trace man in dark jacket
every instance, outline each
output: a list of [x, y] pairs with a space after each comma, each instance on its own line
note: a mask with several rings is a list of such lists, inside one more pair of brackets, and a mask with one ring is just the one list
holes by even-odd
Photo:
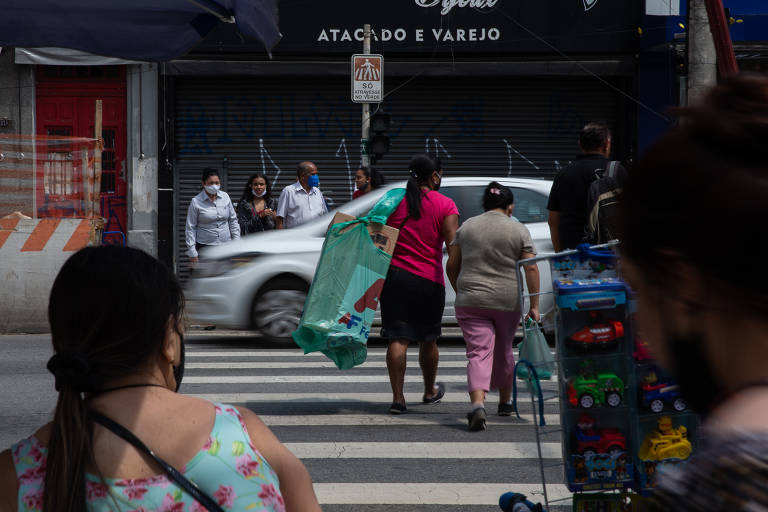
[[[553, 245], [556, 252], [575, 247], [582, 241], [588, 217], [588, 192], [590, 185], [598, 176], [603, 174], [608, 166], [611, 147], [611, 134], [607, 126], [599, 123], [589, 123], [583, 128], [579, 137], [579, 143], [582, 153], [576, 157], [576, 161], [570, 164], [560, 171], [554, 180], [548, 203], [549, 216], [548, 220]], [[618, 173], [622, 178], [626, 171], [619, 165]]]

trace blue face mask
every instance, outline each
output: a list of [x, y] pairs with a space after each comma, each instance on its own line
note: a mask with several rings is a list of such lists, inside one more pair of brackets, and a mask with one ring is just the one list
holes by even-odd
[[318, 187], [320, 182], [319, 180], [319, 176], [317, 174], [309, 176], [307, 183], [309, 187]]

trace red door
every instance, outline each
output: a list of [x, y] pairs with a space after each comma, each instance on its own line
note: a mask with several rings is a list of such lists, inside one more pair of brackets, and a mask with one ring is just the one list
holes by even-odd
[[[64, 67], [41, 67], [37, 75], [36, 103], [37, 133], [44, 135], [67, 135], [94, 138], [95, 99], [101, 99], [103, 103], [102, 116], [102, 136], [104, 140], [104, 149], [102, 153], [101, 204], [101, 214], [106, 220], [104, 242], [109, 243], [123, 243], [126, 232], [127, 185], [125, 172], [126, 150], [126, 95], [124, 69], [89, 67], [86, 73], [79, 69], [76, 77]], [[39, 210], [45, 207], [45, 200], [38, 191], [38, 214], [45, 214]], [[63, 216], [77, 216], [79, 212], [75, 202], [69, 215], [62, 211]]]

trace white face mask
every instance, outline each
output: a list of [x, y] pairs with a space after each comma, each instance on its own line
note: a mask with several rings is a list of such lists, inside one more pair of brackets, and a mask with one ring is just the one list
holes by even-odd
[[257, 197], [261, 197], [265, 196], [266, 192], [266, 189], [260, 193], [257, 193], [254, 189], [253, 192], [254, 196]]
[[206, 185], [204, 188], [207, 193], [211, 195], [217, 195], [220, 189], [220, 185]]

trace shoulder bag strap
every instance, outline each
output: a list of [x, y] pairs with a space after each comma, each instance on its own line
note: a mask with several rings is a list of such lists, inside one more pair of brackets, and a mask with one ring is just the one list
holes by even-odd
[[210, 512], [224, 512], [220, 505], [198, 488], [196, 484], [188, 479], [172, 466], [159, 457], [130, 431], [118, 423], [99, 413], [91, 410], [89, 413], [93, 420], [106, 428], [152, 458], [157, 464], [161, 466], [168, 476]]

